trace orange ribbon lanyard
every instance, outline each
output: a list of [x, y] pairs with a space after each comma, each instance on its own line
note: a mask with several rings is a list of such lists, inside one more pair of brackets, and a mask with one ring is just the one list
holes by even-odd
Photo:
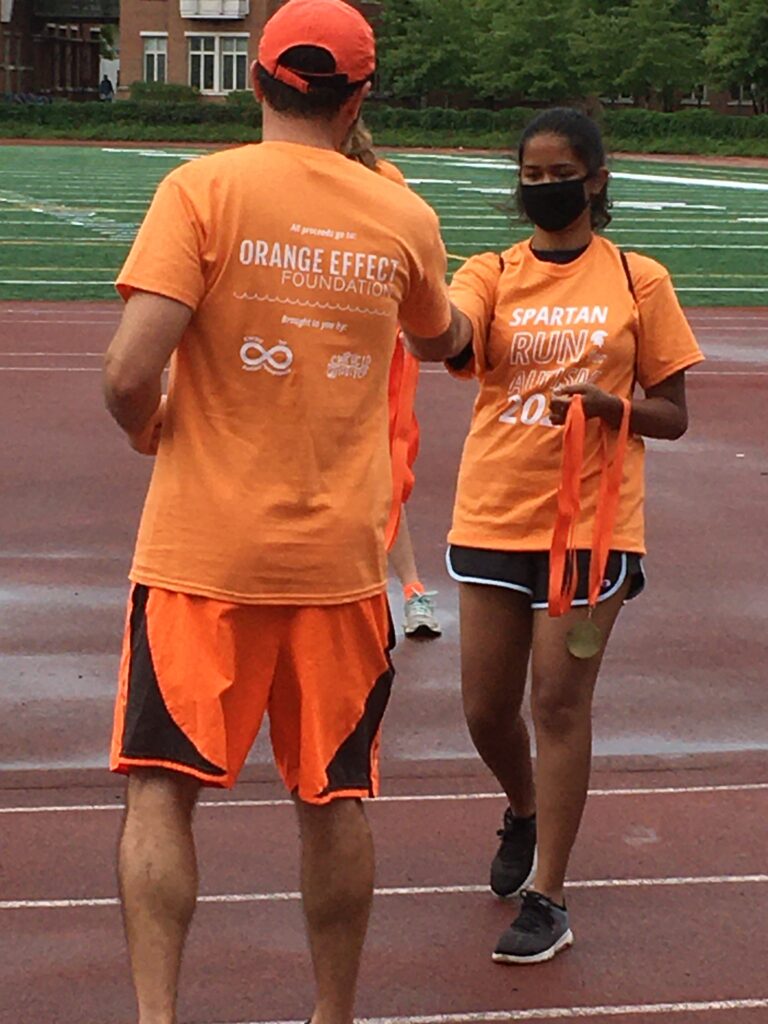
[[[580, 508], [580, 495], [586, 425], [582, 397], [576, 394], [570, 404], [564, 430], [560, 485], [557, 497], [557, 513], [550, 552], [548, 608], [550, 616], [559, 617], [569, 610], [576, 592], [578, 577], [574, 536]], [[628, 443], [631, 406], [628, 400], [622, 398], [623, 412], [612, 460], [608, 448], [608, 427], [600, 421], [601, 459], [601, 476], [593, 531], [590, 564], [588, 602], [591, 611], [597, 604], [609, 554], [620, 494], [624, 461]]]

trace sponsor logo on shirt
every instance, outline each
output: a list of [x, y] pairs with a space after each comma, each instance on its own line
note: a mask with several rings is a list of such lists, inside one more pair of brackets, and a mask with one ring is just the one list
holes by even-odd
[[250, 371], [258, 371], [264, 369], [271, 374], [277, 376], [282, 376], [290, 373], [294, 359], [294, 354], [292, 350], [285, 342], [281, 341], [269, 348], [265, 345], [263, 338], [248, 335], [240, 349], [243, 370]]
[[342, 377], [357, 379], [362, 379], [368, 374], [372, 361], [372, 356], [365, 354], [359, 354], [348, 351], [333, 355], [328, 362], [327, 373], [328, 378], [335, 379]]

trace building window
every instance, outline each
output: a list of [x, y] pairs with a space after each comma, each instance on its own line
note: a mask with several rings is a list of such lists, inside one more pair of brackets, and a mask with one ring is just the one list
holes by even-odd
[[684, 97], [681, 102], [683, 106], [695, 106], [699, 108], [709, 105], [709, 98], [707, 86], [704, 84], [698, 84], [692, 90], [689, 96]]
[[221, 91], [245, 90], [247, 86], [248, 60], [248, 39], [240, 37], [224, 37], [220, 39], [221, 47]]
[[231, 35], [189, 35], [189, 84], [205, 93], [224, 93], [247, 88], [248, 62], [248, 37]]
[[163, 83], [167, 82], [167, 38], [162, 36], [144, 37], [144, 81]]

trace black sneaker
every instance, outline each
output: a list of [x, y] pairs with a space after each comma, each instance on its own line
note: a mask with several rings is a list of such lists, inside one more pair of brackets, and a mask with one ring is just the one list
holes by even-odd
[[492, 957], [495, 962], [524, 964], [529, 963], [538, 963], [550, 960], [560, 951], [572, 945], [574, 938], [569, 926], [567, 910], [535, 891], [525, 891], [523, 895], [522, 908], [517, 918], [501, 936]]
[[500, 897], [511, 897], [516, 895], [532, 882], [536, 868], [536, 817], [524, 818], [516, 817], [508, 806], [504, 815], [503, 826], [497, 833], [501, 840], [500, 845], [491, 865], [490, 886], [493, 892]]

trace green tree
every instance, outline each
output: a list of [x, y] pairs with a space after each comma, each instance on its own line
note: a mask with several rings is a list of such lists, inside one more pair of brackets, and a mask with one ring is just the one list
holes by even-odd
[[702, 79], [703, 67], [699, 29], [682, 19], [680, 0], [632, 0], [628, 4], [613, 7], [599, 14], [593, 10], [580, 24], [574, 48], [583, 64], [588, 86], [601, 94], [614, 98], [621, 93], [631, 95], [638, 104], [649, 105], [656, 95], [660, 97], [665, 110], [672, 110], [678, 92], [688, 92]]
[[624, 74], [632, 59], [632, 44], [627, 24], [628, 18], [625, 10], [615, 5], [598, 11], [593, 4], [575, 28], [571, 44], [574, 55], [579, 65], [586, 90], [614, 101], [622, 94]]
[[708, 32], [705, 58], [712, 83], [727, 88], [735, 85], [749, 86], [755, 113], [768, 113], [768, 6], [765, 0], [712, 0], [713, 22]]
[[711, 7], [711, 0], [675, 0], [674, 11], [680, 20], [688, 23], [696, 29], [698, 33], [703, 33], [712, 20]]
[[467, 88], [468, 77], [473, 65], [474, 42], [472, 21], [468, 16], [465, 0], [388, 0], [384, 7], [379, 38], [379, 71], [382, 91], [401, 99], [423, 99], [427, 93], [440, 91], [456, 94]]
[[103, 24], [99, 26], [99, 43], [100, 55], [103, 59], [114, 60], [119, 54], [117, 25], [112, 24]]
[[471, 7], [477, 44], [471, 81], [477, 93], [485, 99], [516, 99], [555, 102], [582, 96], [584, 76], [573, 49], [573, 27], [586, 12], [585, 0], [515, 0], [476, 0]]

